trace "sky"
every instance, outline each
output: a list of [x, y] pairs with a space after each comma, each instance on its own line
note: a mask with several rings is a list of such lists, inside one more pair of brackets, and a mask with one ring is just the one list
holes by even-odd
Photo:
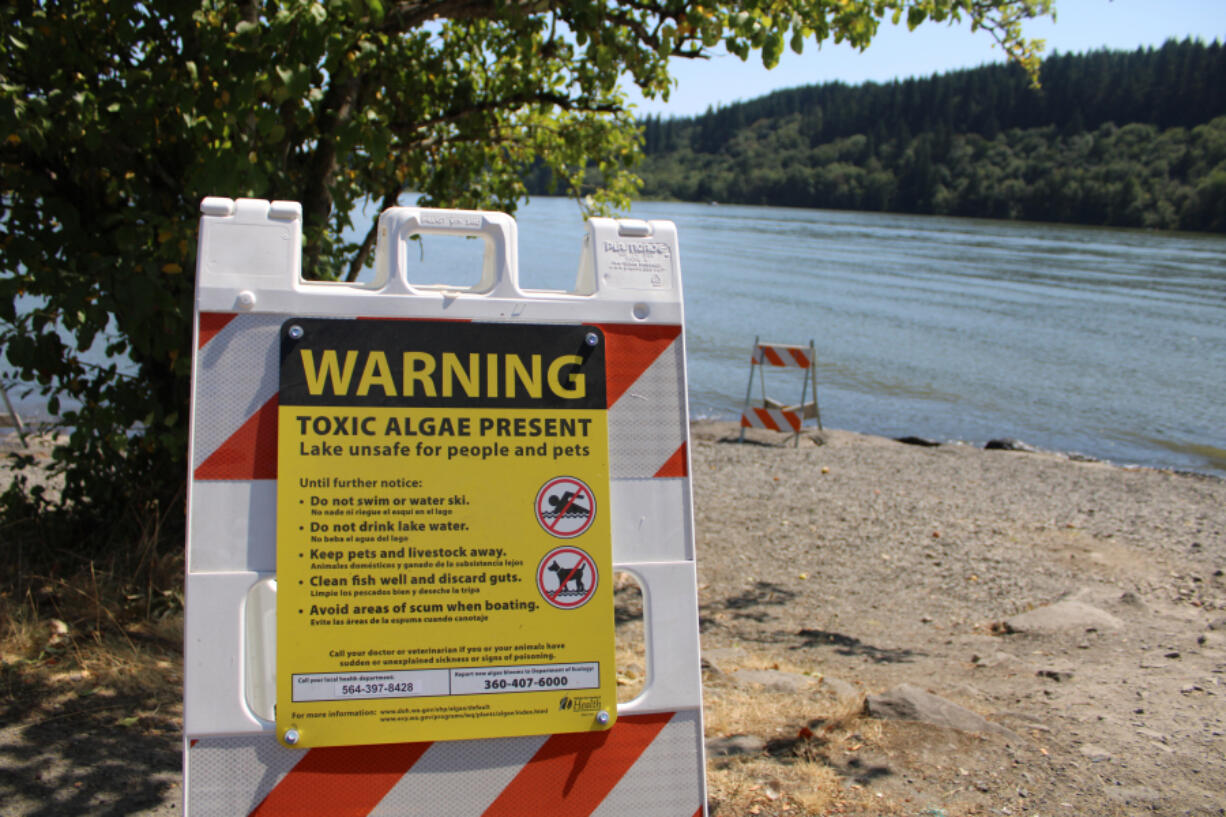
[[[754, 53], [746, 63], [734, 56], [722, 55], [705, 61], [673, 60], [673, 73], [678, 82], [668, 103], [644, 99], [633, 90], [629, 96], [639, 115], [690, 116], [703, 113], [707, 108], [756, 98], [774, 90], [837, 80], [853, 84], [868, 81], [884, 82], [977, 66], [1005, 59], [989, 34], [981, 31], [971, 34], [969, 26], [927, 23], [912, 31], [884, 22], [871, 46], [863, 52], [829, 42], [820, 49], [810, 40], [801, 56], [786, 49], [779, 65], [769, 72]], [[1141, 46], [1158, 46], [1168, 39], [1191, 37], [1210, 42], [1216, 39], [1226, 42], [1226, 0], [1055, 0], [1056, 21], [1045, 18], [1027, 24], [1027, 36], [1046, 40], [1045, 54], [1079, 52], [1102, 48], [1133, 50]]]

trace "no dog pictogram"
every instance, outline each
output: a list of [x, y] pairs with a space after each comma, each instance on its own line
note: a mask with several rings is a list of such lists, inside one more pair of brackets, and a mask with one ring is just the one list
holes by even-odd
[[535, 503], [535, 510], [538, 521], [547, 532], [559, 538], [573, 538], [585, 532], [591, 525], [596, 513], [596, 502], [590, 488], [581, 480], [571, 477], [558, 477], [547, 482], [538, 492]]
[[581, 549], [571, 546], [562, 546], [548, 552], [537, 567], [537, 584], [542, 597], [550, 604], [560, 609], [573, 609], [583, 606], [592, 598], [599, 579], [595, 563], [591, 556]]

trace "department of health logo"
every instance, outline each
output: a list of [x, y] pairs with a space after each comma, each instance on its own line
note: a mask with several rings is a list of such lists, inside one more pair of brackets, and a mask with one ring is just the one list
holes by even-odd
[[559, 703], [559, 711], [572, 711], [578, 714], [587, 714], [599, 711], [601, 710], [601, 700], [600, 696], [564, 696]]

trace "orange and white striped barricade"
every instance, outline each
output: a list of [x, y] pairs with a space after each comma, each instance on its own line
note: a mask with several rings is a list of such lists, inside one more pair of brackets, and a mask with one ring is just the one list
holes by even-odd
[[[745, 428], [758, 428], [791, 433], [796, 445], [805, 422], [810, 419], [815, 420], [820, 431], [822, 426], [817, 398], [816, 349], [812, 339], [807, 346], [771, 343], [766, 345], [755, 338], [751, 359], [749, 381], [741, 417], [740, 441], [744, 440]], [[804, 370], [800, 401], [793, 405], [786, 405], [767, 396], [765, 384], [765, 370], [767, 366], [785, 368], [790, 367]], [[751, 406], [755, 370], [759, 373], [762, 406]], [[808, 400], [808, 390], [812, 386], [812, 401]]]
[[[308, 281], [301, 276], [301, 208], [297, 203], [208, 197], [201, 204], [192, 389], [185, 624], [184, 811], [190, 817], [393, 815], [647, 815], [694, 817], [706, 811], [700, 668], [680, 267], [675, 226], [666, 221], [590, 219], [573, 292], [523, 290], [518, 283], [516, 222], [501, 213], [392, 208], [380, 217], [374, 281], [354, 284]], [[637, 698], [618, 706], [612, 652], [612, 571], [631, 573], [643, 590], [647, 683]], [[469, 288], [419, 285], [406, 275], [407, 243], [423, 233], [482, 238], [486, 244], [480, 280]]]

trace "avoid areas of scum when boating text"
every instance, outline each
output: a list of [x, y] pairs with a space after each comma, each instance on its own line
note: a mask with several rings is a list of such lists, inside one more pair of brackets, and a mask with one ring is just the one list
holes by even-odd
[[601, 507], [609, 492], [606, 412], [596, 409], [471, 408], [460, 406], [306, 406], [283, 400], [279, 410], [277, 538], [277, 734], [293, 730], [298, 747], [584, 731], [609, 725], [594, 718], [594, 710], [614, 711], [616, 696], [613, 654], [610, 532]]

